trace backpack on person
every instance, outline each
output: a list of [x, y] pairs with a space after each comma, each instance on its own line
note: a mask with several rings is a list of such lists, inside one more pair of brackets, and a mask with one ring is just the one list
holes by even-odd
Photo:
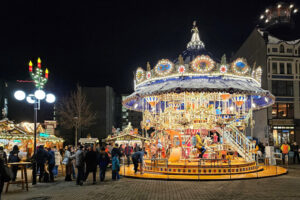
[[9, 156], [9, 162], [12, 163], [16, 162], [20, 162], [20, 158], [18, 157], [18, 153], [11, 153]]
[[120, 166], [118, 157], [116, 156], [114, 156], [112, 160], [112, 170], [115, 171], [119, 171], [120, 170]]

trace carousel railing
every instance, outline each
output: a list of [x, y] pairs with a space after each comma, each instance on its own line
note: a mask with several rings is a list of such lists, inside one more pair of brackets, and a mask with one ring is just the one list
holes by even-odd
[[247, 161], [254, 161], [255, 159], [253, 152], [254, 149], [253, 148], [252, 142], [241, 132], [233, 125], [226, 126], [232, 130], [231, 132], [227, 131], [225, 131], [223, 132], [223, 136], [229, 144], [231, 144], [234, 149]]

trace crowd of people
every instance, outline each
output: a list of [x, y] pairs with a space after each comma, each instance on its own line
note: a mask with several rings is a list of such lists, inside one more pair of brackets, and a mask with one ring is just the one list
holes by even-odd
[[[121, 157], [125, 157], [127, 166], [130, 166], [131, 160], [134, 165], [134, 170], [136, 174], [138, 170], [142, 172], [143, 164], [143, 158], [146, 153], [139, 145], [135, 144], [132, 146], [128, 144], [119, 146], [117, 143], [113, 144], [109, 143], [104, 146], [96, 145], [84, 145], [86, 146], [79, 145], [76, 150], [73, 146], [66, 146], [65, 149], [58, 149], [54, 146], [53, 148], [46, 148], [42, 145], [38, 146], [35, 158], [37, 165], [38, 178], [39, 182], [54, 182], [55, 177], [58, 175], [58, 167], [64, 164], [65, 174], [65, 181], [71, 181], [76, 178], [76, 185], [83, 185], [87, 180], [90, 174], [92, 174], [93, 184], [96, 184], [96, 179], [97, 169], [99, 165], [99, 178], [100, 182], [104, 181], [107, 168], [111, 164], [112, 176], [112, 180], [119, 180], [120, 162]], [[8, 156], [1, 146], [0, 149], [0, 200], [1, 200], [1, 195], [4, 185], [7, 180], [4, 176], [7, 172], [5, 167], [9, 163], [21, 162], [19, 147], [16, 144]], [[18, 170], [18, 166], [15, 165], [10, 168], [10, 181], [16, 181]], [[77, 169], [77, 175], [75, 170], [75, 169]]]
[[[107, 144], [104, 146], [96, 145], [89, 145], [85, 146], [79, 145], [76, 151], [72, 146], [67, 146], [66, 145], [62, 163], [65, 165], [66, 176], [65, 177], [65, 181], [72, 181], [72, 179], [76, 179], [76, 185], [82, 185], [86, 181], [90, 173], [92, 174], [93, 182], [91, 183], [96, 184], [96, 179], [97, 169], [99, 165], [99, 178], [100, 182], [104, 181], [106, 172], [108, 166], [111, 165], [112, 175], [112, 180], [120, 180], [119, 170], [120, 172], [120, 161], [121, 157], [127, 158], [127, 165], [129, 166], [132, 160], [134, 166], [135, 172], [137, 172], [139, 163], [143, 163], [144, 150], [137, 145], [131, 146], [128, 144], [125, 145], [127, 146], [115, 144]], [[77, 168], [77, 175], [75, 175], [75, 168]]]

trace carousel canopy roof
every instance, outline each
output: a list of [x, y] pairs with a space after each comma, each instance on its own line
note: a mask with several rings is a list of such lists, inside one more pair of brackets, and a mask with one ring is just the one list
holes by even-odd
[[244, 58], [238, 58], [231, 63], [227, 63], [225, 54], [221, 59], [220, 63], [216, 62], [209, 52], [206, 51], [204, 43], [200, 39], [199, 32], [194, 21], [192, 37], [191, 41], [187, 45], [187, 49], [183, 52], [183, 56], [179, 55], [178, 59], [174, 63], [167, 59], [160, 59], [152, 70], [149, 63], [147, 63], [147, 71], [140, 67], [137, 70], [135, 74], [135, 92], [126, 98], [123, 102], [124, 106], [130, 109], [137, 110], [139, 111], [142, 106], [143, 101], [143, 97], [153, 95], [174, 92], [178, 93], [186, 91], [203, 92], [220, 92], [233, 94], [238, 93], [249, 95], [254, 97], [254, 100], [257, 105], [257, 109], [268, 106], [274, 103], [274, 96], [268, 91], [261, 88], [261, 82], [262, 68], [254, 63], [252, 67], [249, 66]]

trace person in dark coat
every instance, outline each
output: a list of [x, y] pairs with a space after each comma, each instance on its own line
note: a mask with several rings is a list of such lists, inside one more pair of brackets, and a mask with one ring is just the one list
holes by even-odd
[[100, 175], [100, 181], [104, 181], [105, 177], [106, 170], [108, 165], [110, 161], [110, 159], [108, 153], [105, 152], [105, 147], [102, 147], [100, 151], [98, 161], [99, 161]]
[[43, 177], [44, 177], [44, 172], [45, 164], [48, 158], [48, 154], [45, 150], [43, 146], [44, 145], [40, 145], [37, 151], [36, 157], [37, 167], [37, 171], [40, 170], [39, 181], [40, 182], [41, 182]]
[[1, 145], [0, 148], [0, 159], [3, 159], [5, 165], [6, 163], [7, 165], [7, 156], [6, 152], [5, 152], [3, 147]]
[[93, 148], [91, 145], [88, 149], [88, 151], [85, 156], [86, 168], [85, 181], [88, 178], [89, 172], [93, 172], [93, 184], [96, 184], [96, 180], [97, 164], [98, 164], [97, 159], [97, 153]]
[[[19, 149], [17, 145], [14, 145], [13, 149], [10, 153], [8, 161], [8, 163], [11, 163], [20, 162], [20, 159], [18, 153], [19, 155]], [[13, 176], [12, 181], [16, 181], [17, 174], [18, 168], [18, 166], [12, 166], [11, 169], [12, 167]]]
[[127, 158], [127, 164], [129, 168], [130, 162], [130, 158], [133, 151], [132, 147], [128, 145], [130, 144], [127, 143], [125, 148], [124, 153]]
[[299, 164], [300, 163], [299, 154], [299, 144], [298, 146], [297, 142], [294, 142], [291, 146], [291, 150], [292, 150], [294, 154], [293, 158], [293, 162], [295, 165], [296, 162], [296, 158]]
[[4, 159], [0, 158], [0, 200], [1, 200], [1, 197], [4, 185], [4, 179], [2, 175], [2, 174], [6, 173], [4, 171], [4, 166], [5, 162]]
[[54, 180], [54, 176], [53, 171], [55, 164], [55, 155], [54, 150], [53, 152], [51, 148], [48, 148], [48, 169], [50, 177], [50, 182], [53, 182]]
[[112, 157], [117, 156], [119, 160], [120, 160], [120, 159], [122, 156], [122, 154], [117, 143], [114, 145], [114, 147], [111, 152], [111, 157], [114, 158]]
[[134, 170], [136, 174], [138, 170], [138, 164], [141, 163], [141, 168], [140, 170], [142, 175], [143, 172], [143, 168], [142, 170], [143, 164], [143, 159], [145, 153], [147, 153], [143, 150], [139, 150], [141, 151], [136, 152], [132, 155], [132, 159], [134, 166]]

